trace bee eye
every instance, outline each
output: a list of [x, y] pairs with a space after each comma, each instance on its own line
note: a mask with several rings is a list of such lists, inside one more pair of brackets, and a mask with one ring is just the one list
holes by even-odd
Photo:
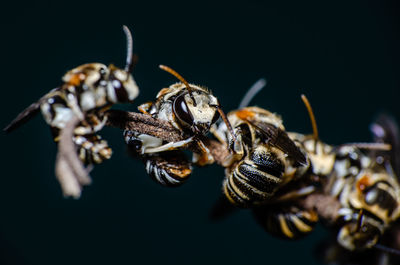
[[193, 118], [191, 113], [190, 112], [184, 99], [185, 94], [178, 96], [174, 101], [173, 106], [173, 110], [174, 114], [178, 117], [178, 119], [190, 126], [193, 124]]
[[116, 79], [112, 80], [112, 85], [114, 89], [118, 102], [128, 102], [129, 100], [127, 92], [120, 80]]

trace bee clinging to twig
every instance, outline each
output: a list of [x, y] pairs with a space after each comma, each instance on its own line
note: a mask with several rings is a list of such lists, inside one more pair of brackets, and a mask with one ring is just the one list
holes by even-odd
[[[174, 155], [159, 155], [163, 152], [175, 151], [186, 147], [190, 144], [194, 144], [198, 151], [193, 154], [193, 162], [197, 165], [213, 164], [214, 160], [210, 152], [201, 140], [203, 136], [209, 132], [210, 128], [221, 116], [230, 129], [230, 126], [217, 98], [206, 88], [188, 83], [181, 75], [169, 67], [160, 64], [161, 69], [167, 71], [181, 81], [161, 90], [157, 95], [155, 102], [150, 102], [140, 105], [139, 109], [142, 113], [150, 115], [155, 118], [167, 121], [170, 123], [186, 137], [183, 141], [165, 143], [161, 139], [145, 134], [140, 134], [133, 131], [124, 131], [125, 142], [141, 157], [145, 160], [147, 173], [163, 185], [170, 186], [176, 186], [182, 184], [189, 176], [191, 172], [190, 164], [188, 161], [180, 159], [173, 159]], [[172, 157], [172, 161], [165, 161], [168, 157]]]
[[112, 64], [108, 66], [100, 63], [90, 63], [79, 66], [67, 72], [62, 78], [63, 84], [52, 90], [27, 108], [14, 119], [3, 131], [10, 132], [26, 122], [41, 110], [43, 116], [45, 120], [51, 127], [54, 139], [57, 143], [60, 132], [73, 117], [78, 117], [80, 121], [79, 125], [74, 129], [74, 142], [77, 146], [79, 156], [85, 164], [99, 163], [106, 159], [110, 158], [112, 152], [105, 140], [95, 133], [102, 129], [106, 122], [107, 118], [104, 112], [116, 103], [126, 103], [131, 102], [137, 97], [139, 90], [130, 72], [132, 68], [132, 51], [133, 43], [131, 33], [127, 27], [123, 25], [123, 29], [127, 38], [127, 51], [126, 64], [124, 69], [117, 68]]
[[[306, 156], [288, 136], [283, 125], [282, 120], [279, 116], [259, 107], [246, 107], [252, 98], [266, 83], [265, 79], [261, 79], [254, 84], [240, 104], [242, 108], [228, 113], [228, 120], [232, 125], [234, 133], [230, 134], [227, 126], [220, 124], [214, 134], [221, 142], [226, 144], [232, 150], [230, 155], [223, 162], [226, 177], [223, 182], [223, 191], [227, 199], [232, 203], [238, 206], [245, 207], [251, 207], [266, 203], [273, 196], [277, 189], [289, 182], [302, 170], [308, 168], [308, 161]], [[236, 136], [235, 140], [232, 135]]]

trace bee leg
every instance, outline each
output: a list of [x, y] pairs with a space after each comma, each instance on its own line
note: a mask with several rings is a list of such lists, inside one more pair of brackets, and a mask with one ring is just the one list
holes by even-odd
[[151, 115], [149, 112], [149, 111], [153, 104], [153, 102], [149, 102], [142, 104], [139, 106], [138, 105], [138, 110], [142, 113], [144, 114]]
[[316, 190], [316, 187], [314, 186], [307, 186], [293, 191], [287, 192], [281, 196], [278, 197], [273, 200], [277, 202], [291, 201], [305, 196], [309, 194], [310, 194]]
[[199, 166], [203, 166], [214, 163], [215, 160], [210, 151], [204, 144], [201, 140], [196, 140], [197, 146], [200, 148], [201, 152], [202, 153], [193, 153], [193, 155], [192, 162]]
[[281, 237], [289, 239], [297, 239], [302, 237], [308, 234], [312, 231], [318, 220], [318, 216], [316, 212], [312, 210], [306, 210], [294, 205], [283, 205], [279, 204], [275, 206], [269, 206], [257, 208], [253, 211], [255, 217], [257, 221], [266, 231], [275, 236]]
[[156, 153], [174, 150], [185, 147], [190, 143], [193, 141], [194, 137], [190, 137], [190, 138], [180, 141], [176, 142], [172, 142], [156, 147], [149, 147], [145, 148], [144, 152], [142, 153], [147, 154]]
[[179, 186], [185, 182], [189, 178], [192, 169], [190, 164], [187, 159], [182, 152], [178, 151], [169, 151], [157, 154], [146, 155], [143, 160], [145, 164], [146, 168], [146, 172], [150, 175], [150, 177], [161, 185], [170, 187]]
[[112, 154], [112, 149], [108, 146], [107, 141], [101, 139], [100, 135], [89, 134], [91, 135], [78, 135], [74, 136], [73, 140], [77, 146], [78, 154], [79, 158], [87, 165], [92, 164], [100, 164], [105, 160], [110, 158]]

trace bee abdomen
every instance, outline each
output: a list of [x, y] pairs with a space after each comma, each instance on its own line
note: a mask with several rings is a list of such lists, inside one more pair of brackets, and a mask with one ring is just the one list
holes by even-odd
[[292, 206], [277, 207], [270, 209], [265, 207], [254, 210], [255, 217], [258, 222], [265, 230], [271, 234], [282, 238], [293, 239], [297, 239], [302, 237], [308, 234], [312, 231], [318, 220], [318, 216], [316, 212], [309, 210], [302, 209], [296, 206], [292, 205]]
[[79, 157], [84, 164], [99, 164], [106, 160], [110, 158], [112, 154], [112, 150], [108, 145], [107, 141], [101, 139], [100, 135], [87, 135], [83, 136], [79, 135], [73, 138], [74, 141], [78, 148], [78, 153]]
[[250, 154], [250, 159], [245, 159], [233, 168], [223, 183], [223, 190], [226, 196], [232, 203], [242, 207], [247, 207], [253, 205], [261, 204], [269, 199], [281, 185], [282, 181], [282, 175], [284, 171], [283, 163], [272, 153], [261, 151], [257, 149]]
[[190, 164], [184, 156], [178, 152], [172, 152], [164, 152], [160, 154], [149, 156], [144, 159], [146, 167], [146, 171], [150, 176], [154, 180], [163, 186], [167, 186], [171, 187], [175, 186], [179, 186], [185, 182], [189, 177], [191, 173], [191, 168]]

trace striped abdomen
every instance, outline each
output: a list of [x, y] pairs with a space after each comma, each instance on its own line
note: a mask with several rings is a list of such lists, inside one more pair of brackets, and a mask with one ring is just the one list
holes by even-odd
[[260, 145], [241, 161], [232, 168], [227, 169], [227, 175], [223, 183], [223, 190], [229, 201], [236, 205], [243, 207], [247, 207], [256, 204], [261, 204], [271, 197], [282, 182], [282, 178], [285, 168], [284, 163], [271, 150], [264, 146]]
[[308, 234], [312, 231], [318, 220], [318, 216], [317, 213], [311, 210], [306, 210], [294, 205], [283, 206], [279, 205], [273, 205], [275, 206], [258, 208], [254, 210], [254, 214], [258, 223], [263, 227], [266, 231], [275, 236], [291, 239], [295, 239], [300, 238]]
[[184, 183], [189, 177], [191, 173], [191, 166], [184, 155], [178, 151], [170, 151], [144, 157], [144, 161], [146, 166], [146, 171], [150, 176], [154, 180], [164, 186], [178, 186]]
[[90, 134], [92, 135], [80, 135], [74, 136], [73, 140], [77, 146], [78, 154], [79, 157], [84, 164], [98, 164], [110, 158], [112, 154], [112, 149], [108, 146], [107, 141], [101, 139], [99, 135]]

